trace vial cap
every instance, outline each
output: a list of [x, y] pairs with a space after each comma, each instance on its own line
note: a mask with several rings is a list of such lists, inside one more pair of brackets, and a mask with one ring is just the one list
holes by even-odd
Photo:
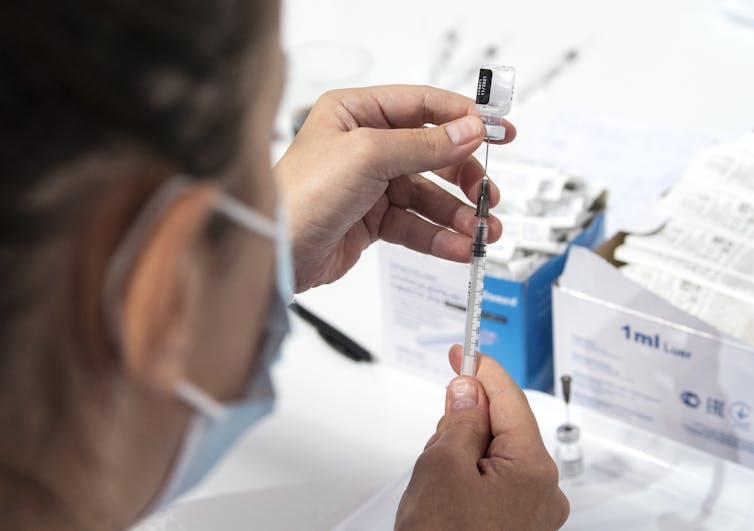
[[574, 443], [578, 441], [580, 437], [580, 430], [577, 425], [569, 424], [564, 424], [559, 426], [557, 430], [557, 438], [559, 442], [566, 443]]

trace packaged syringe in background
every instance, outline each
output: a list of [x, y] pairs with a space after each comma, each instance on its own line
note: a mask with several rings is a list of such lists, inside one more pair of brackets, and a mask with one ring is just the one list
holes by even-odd
[[503, 192], [499, 204], [491, 211], [502, 221], [504, 232], [500, 240], [488, 246], [488, 276], [521, 282], [526, 280], [532, 273], [554, 256], [563, 254], [572, 240], [578, 236], [605, 207], [605, 188], [598, 183], [592, 183], [554, 167], [528, 163], [493, 160], [487, 172]]

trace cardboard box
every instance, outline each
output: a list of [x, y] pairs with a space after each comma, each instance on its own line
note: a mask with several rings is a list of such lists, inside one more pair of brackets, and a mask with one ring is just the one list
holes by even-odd
[[569, 374], [573, 375], [573, 400], [577, 404], [657, 434], [754, 468], [754, 349], [687, 314], [627, 279], [607, 258], [622, 241], [623, 235], [619, 234], [604, 244], [594, 253], [578, 248], [571, 251], [563, 274], [552, 289], [556, 375]]
[[[447, 353], [450, 345], [463, 342], [469, 268], [468, 264], [449, 263], [395, 246], [383, 246], [380, 250], [380, 270], [383, 299], [384, 344], [382, 349], [386, 361], [426, 377], [445, 383], [454, 376], [448, 364]], [[521, 387], [543, 390], [551, 390], [553, 378], [551, 299], [551, 284], [562, 272], [566, 258], [565, 254], [551, 258], [524, 282], [517, 282], [486, 276], [482, 307], [483, 313], [480, 330], [480, 350], [499, 361]], [[602, 241], [604, 233], [604, 213], [599, 213], [573, 241], [571, 246], [584, 246], [593, 248]]]

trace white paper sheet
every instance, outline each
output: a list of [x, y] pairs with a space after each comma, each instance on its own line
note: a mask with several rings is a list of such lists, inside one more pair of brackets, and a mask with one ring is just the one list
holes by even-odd
[[693, 283], [736, 299], [749, 305], [754, 308], [754, 280], [746, 280], [736, 276], [728, 274], [716, 268], [706, 266], [687, 260], [659, 252], [647, 250], [624, 244], [616, 248], [614, 256], [618, 261], [653, 269]]
[[674, 257], [694, 263], [700, 266], [716, 269], [726, 274], [750, 282], [754, 281], [754, 246], [744, 239], [721, 233], [710, 227], [690, 225], [672, 219], [659, 231], [650, 235], [628, 235], [625, 240], [626, 245]]
[[751, 345], [754, 345], [754, 308], [751, 304], [729, 296], [696, 282], [685, 279], [676, 274], [637, 265], [628, 265], [620, 269], [630, 279], [650, 291], [664, 298], [682, 310], [709, 323], [724, 332]]

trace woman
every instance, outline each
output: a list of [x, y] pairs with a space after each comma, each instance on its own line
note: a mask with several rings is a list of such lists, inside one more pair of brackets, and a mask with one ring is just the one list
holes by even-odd
[[[358, 259], [361, 251], [379, 238], [450, 260], [467, 260], [474, 211], [417, 175], [432, 169], [472, 197], [484, 171], [470, 155], [483, 141], [484, 129], [468, 98], [425, 87], [382, 87], [332, 92], [322, 97], [275, 172], [288, 208], [282, 208], [270, 170], [269, 145], [282, 77], [277, 1], [169, 0], [135, 2], [126, 0], [30, 1], [5, 3], [0, 14], [0, 125], [3, 129], [0, 262], [3, 275], [0, 368], [0, 526], [10, 529], [124, 529], [194, 486], [243, 430], [268, 411], [272, 403], [268, 371], [287, 329], [286, 310], [294, 275], [296, 292], [339, 279]], [[476, 379], [459, 377], [449, 385], [446, 413], [418, 462], [397, 516], [397, 529], [556, 528], [564, 521], [568, 506], [523, 394], [495, 362], [483, 357]], [[497, 239], [503, 228], [493, 220], [489, 237]], [[458, 369], [459, 347], [451, 348], [451, 363]], [[292, 212], [288, 244], [284, 211]]]

